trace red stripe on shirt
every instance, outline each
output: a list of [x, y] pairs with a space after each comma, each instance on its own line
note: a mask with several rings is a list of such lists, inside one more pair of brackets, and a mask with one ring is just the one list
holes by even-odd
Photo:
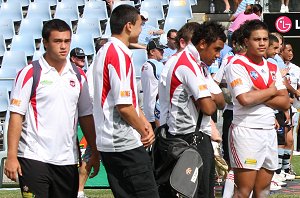
[[[32, 106], [35, 120], [36, 124], [36, 128], [38, 132], [38, 119], [37, 108], [37, 104], [36, 106], [37, 102], [36, 95], [38, 84], [39, 86], [40, 79], [40, 77], [37, 82], [36, 87], [32, 87], [35, 89], [33, 96], [30, 98], [30, 102]], [[33, 68], [29, 69], [33, 71]], [[42, 72], [42, 70], [39, 71]], [[26, 76], [28, 74], [27, 72]], [[41, 74], [40, 75], [41, 77]]]
[[33, 67], [29, 69], [26, 74], [23, 80], [22, 89], [28, 81], [29, 79], [33, 77]]
[[119, 56], [116, 50], [114, 45], [112, 44], [108, 47], [106, 55], [105, 64], [108, 64], [104, 66], [107, 66], [109, 64], [114, 67], [119, 78], [121, 80], [120, 64], [119, 57]]

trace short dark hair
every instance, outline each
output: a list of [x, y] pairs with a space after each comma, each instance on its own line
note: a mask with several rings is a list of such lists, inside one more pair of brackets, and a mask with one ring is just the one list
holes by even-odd
[[61, 32], [70, 31], [68, 32], [72, 33], [70, 26], [64, 21], [60, 19], [53, 19], [48, 21], [43, 25], [42, 34], [43, 39], [47, 40], [48, 42], [50, 35], [50, 33], [53, 31], [57, 31]]
[[170, 37], [172, 32], [178, 33], [176, 32], [179, 32], [175, 29], [170, 29], [167, 33], [167, 37]]
[[279, 43], [279, 39], [274, 35], [273, 34], [269, 34], [269, 46], [273, 45], [274, 41], [275, 42]]
[[212, 21], [208, 21], [201, 24], [200, 25], [194, 33], [191, 40], [193, 44], [193, 45], [197, 46], [198, 45], [200, 41], [204, 39], [207, 44], [209, 45], [218, 40], [219, 39], [223, 41], [225, 44], [226, 40], [226, 34], [224, 33], [225, 29], [226, 28], [222, 25], [216, 22]]
[[125, 25], [129, 22], [131, 22], [134, 26], [136, 22], [140, 13], [139, 12], [135, 7], [125, 4], [121, 4], [123, 5], [120, 5], [115, 8], [114, 9], [111, 15], [110, 20], [111, 33], [114, 34], [121, 34]]
[[269, 32], [268, 27], [265, 23], [257, 19], [258, 20], [254, 20], [246, 21], [243, 25], [243, 34], [244, 38], [250, 38], [252, 32], [257, 30], [261, 30], [261, 29], [265, 30]]
[[187, 23], [183, 26], [180, 29], [177, 33], [177, 35], [175, 39], [175, 43], [178, 50], [180, 47], [180, 39], [183, 39], [187, 44], [190, 41], [194, 33], [197, 29], [199, 29], [200, 24], [196, 22], [191, 22]]

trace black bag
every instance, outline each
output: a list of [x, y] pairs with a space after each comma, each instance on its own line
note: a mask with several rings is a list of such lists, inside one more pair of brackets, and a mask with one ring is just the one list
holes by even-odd
[[[198, 174], [202, 174], [202, 169], [203, 161], [194, 144], [189, 143], [183, 139], [174, 137], [170, 138], [167, 137], [168, 130], [168, 126], [166, 124], [159, 127], [155, 130], [156, 138], [152, 148], [152, 157], [155, 177], [158, 185], [165, 185], [170, 186], [173, 191], [173, 196], [176, 195], [176, 197], [184, 197], [193, 198], [197, 192], [198, 180]], [[198, 131], [201, 123], [202, 117], [202, 113], [200, 113], [197, 123], [196, 131]], [[202, 136], [202, 132], [198, 132]]]

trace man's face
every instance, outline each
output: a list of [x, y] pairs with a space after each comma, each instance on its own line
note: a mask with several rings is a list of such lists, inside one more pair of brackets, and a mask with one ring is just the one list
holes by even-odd
[[284, 61], [291, 61], [293, 57], [293, 49], [291, 45], [289, 44], [287, 44], [282, 52], [282, 56]]
[[175, 41], [176, 35], [177, 37], [177, 32], [171, 32], [170, 37], [167, 38], [168, 41], [167, 46], [172, 49], [176, 49]]
[[279, 53], [280, 48], [279, 47], [279, 43], [277, 42], [273, 42], [273, 44], [268, 47], [266, 52], [267, 58], [274, 58], [275, 55]]
[[79, 57], [77, 56], [73, 56], [72, 55], [71, 60], [77, 67], [83, 68], [85, 64], [85, 57], [83, 56]]
[[135, 25], [131, 24], [131, 32], [129, 40], [130, 43], [137, 43], [138, 41], [139, 34], [141, 33], [142, 27], [141, 29], [142, 21], [141, 16], [139, 15], [137, 16], [138, 18], [135, 24], [133, 24]]
[[252, 31], [250, 37], [245, 39], [245, 44], [247, 48], [247, 54], [254, 57], [256, 56], [259, 57], [263, 57], [266, 53], [266, 51], [269, 46], [269, 44], [268, 31], [263, 29], [258, 29], [260, 30], [256, 30]]
[[223, 48], [224, 47], [224, 43], [222, 40], [218, 39], [217, 40], [209, 45], [204, 42], [206, 41], [200, 41], [200, 44], [198, 45], [202, 45], [199, 47], [199, 46], [196, 48], [202, 50], [200, 51], [198, 50], [202, 61], [207, 65], [209, 66], [213, 64], [211, 63], [214, 63], [216, 59], [220, 57], [220, 52]]
[[70, 50], [71, 34], [69, 31], [60, 32], [55, 30], [51, 32], [48, 40], [43, 39], [44, 47], [45, 47], [47, 56], [54, 60], [61, 61], [66, 59], [68, 55]]
[[163, 54], [164, 50], [160, 49], [156, 49], [158, 48], [151, 50], [151, 53], [152, 55], [155, 60], [159, 61], [163, 59]]

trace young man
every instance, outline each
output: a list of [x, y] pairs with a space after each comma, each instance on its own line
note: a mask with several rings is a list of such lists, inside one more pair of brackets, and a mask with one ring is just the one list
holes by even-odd
[[153, 129], [153, 130], [157, 127], [159, 126], [159, 122], [155, 122], [155, 106], [157, 102], [158, 98], [158, 83], [160, 76], [160, 74], [163, 68], [163, 64], [158, 61], [162, 60], [164, 50], [166, 47], [160, 43], [159, 42], [157, 39], [150, 41], [147, 46], [147, 49], [148, 59], [143, 65], [141, 71], [141, 79], [143, 94], [143, 102], [144, 100], [143, 110], [145, 114], [145, 116], [150, 123]]
[[[39, 60], [41, 71], [37, 86], [33, 88], [33, 79], [34, 72], [33, 65], [28, 65], [21, 70], [16, 78], [14, 87], [11, 95], [10, 116], [8, 131], [8, 156], [5, 165], [5, 173], [7, 177], [15, 181], [18, 176], [23, 197], [67, 197], [72, 198], [77, 196], [78, 186], [78, 160], [79, 156], [77, 138], [77, 118], [89, 145], [92, 147], [92, 154], [87, 167], [87, 171], [94, 167], [94, 173], [92, 176], [96, 175], [99, 169], [99, 154], [96, 147], [94, 121], [92, 113], [92, 106], [84, 73], [81, 69], [77, 69], [81, 75], [81, 83], [76, 72], [67, 58], [69, 52], [71, 39], [71, 29], [65, 22], [59, 19], [54, 19], [45, 23], [42, 31], [43, 41], [46, 52]], [[36, 90], [31, 96], [32, 89]]]
[[154, 139], [154, 134], [151, 126], [139, 108], [134, 67], [132, 59], [132, 52], [128, 49], [129, 43], [136, 43], [141, 30], [142, 19], [137, 9], [128, 5], [120, 5], [113, 10], [110, 21], [112, 36], [106, 44], [98, 51], [94, 66], [93, 74], [94, 88], [94, 110], [95, 122], [100, 124], [96, 126], [97, 136], [97, 144], [98, 148], [101, 152], [101, 159], [106, 169], [109, 183], [113, 193], [116, 198], [123, 197], [128, 197], [155, 198], [159, 197], [152, 169], [150, 158], [145, 149], [153, 143]]

